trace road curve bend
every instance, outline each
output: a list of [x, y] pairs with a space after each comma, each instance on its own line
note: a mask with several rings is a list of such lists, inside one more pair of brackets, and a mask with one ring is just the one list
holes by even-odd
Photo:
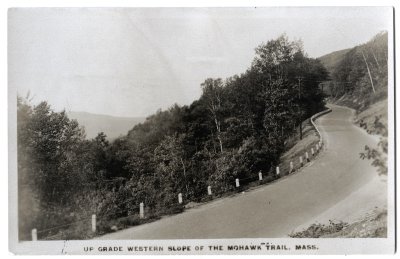
[[376, 137], [369, 135], [352, 123], [353, 110], [343, 107], [331, 105], [332, 112], [317, 119], [316, 123], [322, 135], [324, 143], [323, 149], [318, 158], [310, 163], [297, 173], [271, 184], [245, 193], [214, 201], [186, 211], [184, 213], [164, 218], [158, 221], [130, 228], [117, 232], [98, 237], [98, 239], [112, 240], [117, 239], [195, 239], [246, 238], [264, 238], [285, 237], [297, 227], [332, 207], [349, 196], [354, 191], [368, 183], [377, 173], [376, 169], [370, 165], [370, 161], [359, 159], [359, 153], [364, 151], [364, 145], [375, 146], [378, 141]]

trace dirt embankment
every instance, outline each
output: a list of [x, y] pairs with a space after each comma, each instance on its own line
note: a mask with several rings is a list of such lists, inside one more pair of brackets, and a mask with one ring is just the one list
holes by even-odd
[[383, 100], [372, 105], [367, 109], [357, 113], [355, 119], [355, 123], [359, 126], [367, 131], [367, 133], [377, 135], [384, 136], [385, 132], [388, 127], [388, 104], [387, 100]]

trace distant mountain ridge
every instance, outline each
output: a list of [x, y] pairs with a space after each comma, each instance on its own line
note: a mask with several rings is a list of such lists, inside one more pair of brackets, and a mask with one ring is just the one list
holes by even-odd
[[87, 112], [78, 112], [72, 111], [67, 113], [69, 118], [77, 120], [79, 124], [85, 128], [86, 135], [88, 139], [96, 137], [99, 132], [104, 132], [109, 140], [112, 140], [121, 136], [125, 135], [136, 125], [145, 121], [146, 117], [119, 117], [107, 115], [89, 113]]

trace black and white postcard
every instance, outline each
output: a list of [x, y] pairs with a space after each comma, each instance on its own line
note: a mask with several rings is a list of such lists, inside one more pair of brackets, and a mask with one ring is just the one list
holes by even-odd
[[117, 7], [9, 8], [8, 13], [9, 204], [10, 251], [16, 254], [152, 254], [391, 254], [395, 248], [394, 87], [394, 7], [304, 6], [248, 7]]

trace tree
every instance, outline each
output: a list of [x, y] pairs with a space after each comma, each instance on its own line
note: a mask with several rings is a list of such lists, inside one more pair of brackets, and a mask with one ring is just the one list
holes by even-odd
[[216, 131], [216, 136], [218, 140], [219, 144], [220, 151], [222, 154], [223, 150], [222, 132], [221, 128], [222, 118], [223, 87], [223, 83], [221, 79], [212, 79], [210, 78], [205, 80], [205, 82], [201, 84], [202, 90], [203, 92], [202, 97], [205, 100], [212, 119], [215, 125]]
[[46, 102], [42, 102], [33, 108], [32, 113], [25, 125], [28, 126], [27, 130], [29, 134], [26, 145], [30, 150], [29, 154], [31, 161], [30, 177], [34, 177], [35, 185], [40, 192], [41, 201], [52, 203], [67, 202], [68, 196], [81, 186], [85, 182], [78, 180], [84, 176], [75, 174], [75, 166], [78, 159], [75, 152], [81, 142], [84, 138], [84, 132], [75, 120], [69, 120], [64, 112], [57, 113], [52, 111]]
[[154, 152], [154, 159], [157, 166], [156, 171], [162, 176], [164, 180], [170, 181], [172, 185], [171, 188], [177, 191], [181, 192], [181, 189], [183, 186], [186, 193], [190, 193], [189, 186], [189, 181], [187, 173], [188, 162], [186, 160], [183, 145], [183, 135], [174, 135], [172, 136], [167, 136], [159, 145]]
[[[328, 73], [321, 63], [317, 60], [309, 58], [303, 53], [301, 41], [289, 41], [285, 34], [275, 40], [271, 40], [256, 47], [256, 56], [253, 61], [251, 69], [259, 84], [263, 86], [264, 97], [266, 101], [265, 115], [264, 126], [269, 124], [269, 130], [274, 125], [273, 131], [275, 135], [279, 127], [281, 131], [280, 137], [285, 137], [284, 132], [289, 129], [293, 128], [293, 121], [296, 121], [299, 126], [301, 136], [302, 131], [301, 126], [304, 119], [323, 109], [323, 95], [319, 87], [320, 82], [327, 79]], [[279, 118], [282, 120], [278, 123]], [[273, 116], [270, 120], [270, 116]]]
[[28, 101], [18, 97], [17, 118], [18, 158], [19, 212], [22, 229], [32, 227], [35, 223], [37, 228], [45, 223], [44, 211], [50, 212], [50, 208], [63, 207], [68, 208], [74, 201], [70, 198], [87, 187], [89, 171], [90, 167], [85, 166], [83, 161], [79, 155], [81, 150], [85, 135], [83, 130], [75, 120], [69, 120], [64, 111], [59, 113], [52, 111], [50, 107], [46, 102], [42, 102], [32, 108]]
[[284, 34], [275, 40], [271, 40], [266, 43], [261, 44], [255, 49], [256, 55], [252, 64], [252, 68], [256, 71], [265, 75], [265, 77], [271, 80], [274, 79], [280, 79], [287, 76], [287, 71], [285, 67], [288, 63], [292, 62], [294, 57], [297, 52], [302, 52], [302, 41], [289, 41], [288, 37]]

